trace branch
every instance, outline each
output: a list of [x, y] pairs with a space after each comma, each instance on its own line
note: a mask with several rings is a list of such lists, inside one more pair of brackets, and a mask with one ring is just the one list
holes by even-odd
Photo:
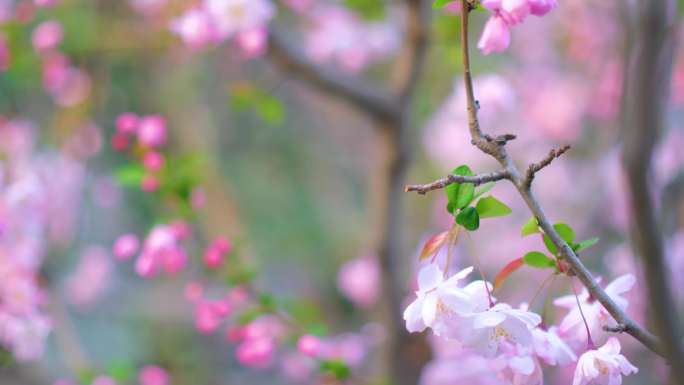
[[526, 176], [523, 182], [524, 186], [529, 189], [535, 176], [536, 172], [549, 165], [554, 159], [559, 157], [570, 149], [570, 145], [566, 145], [557, 149], [552, 149], [546, 157], [540, 162], [531, 164], [527, 169]]
[[472, 176], [467, 176], [451, 174], [446, 177], [427, 184], [419, 185], [407, 185], [405, 188], [405, 192], [411, 192], [415, 191], [419, 194], [423, 195], [431, 191], [444, 188], [453, 183], [472, 183], [476, 186], [486, 183], [510, 178], [506, 169], [493, 172], [480, 174]]
[[375, 85], [369, 85], [367, 80], [337, 72], [331, 68], [310, 61], [303, 52], [292, 43], [283, 37], [283, 33], [273, 26], [269, 31], [269, 45], [268, 56], [283, 69], [293, 73], [324, 91], [347, 101], [373, 117], [381, 120], [394, 119], [400, 111], [394, 96], [387, 91]]
[[[560, 255], [571, 267], [574, 273], [587, 289], [592, 296], [597, 299], [619, 324], [624, 325], [625, 332], [631, 335], [652, 351], [664, 356], [662, 344], [655, 336], [631, 319], [622, 308], [618, 306], [598, 284], [590, 272], [572, 249], [560, 236], [550, 222], [527, 181], [512, 161], [505, 149], [505, 142], [497, 141], [483, 134], [480, 128], [477, 116], [477, 104], [475, 100], [471, 75], [468, 42], [468, 18], [472, 7], [469, 1], [462, 1], [461, 45], [464, 68], [464, 80], [466, 91], [469, 128], [472, 144], [476, 146], [482, 151], [496, 158], [508, 174], [507, 179], [513, 183], [530, 210], [536, 218], [539, 225], [548, 236], [559, 251]], [[554, 150], [539, 164], [530, 166], [533, 170], [532, 175], [554, 159], [565, 151]]]

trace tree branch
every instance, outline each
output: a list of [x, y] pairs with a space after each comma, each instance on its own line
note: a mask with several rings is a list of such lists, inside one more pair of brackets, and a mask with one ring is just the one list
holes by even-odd
[[431, 191], [444, 188], [453, 183], [472, 183], [476, 186], [482, 184], [510, 178], [506, 169], [493, 172], [480, 174], [472, 176], [467, 176], [451, 174], [444, 178], [442, 178], [430, 183], [421, 185], [407, 185], [405, 188], [405, 192], [416, 192], [419, 194], [423, 195]]
[[[563, 240], [551, 224], [527, 181], [528, 177], [523, 178], [519, 170], [512, 161], [505, 149], [505, 142], [496, 141], [483, 134], [480, 128], [477, 115], [477, 105], [475, 101], [471, 74], [468, 41], [468, 18], [472, 7], [469, 1], [462, 1], [461, 45], [464, 68], [464, 80], [466, 91], [469, 129], [471, 136], [471, 142], [482, 151], [496, 158], [508, 174], [507, 179], [513, 183], [530, 210], [536, 218], [539, 225], [548, 236], [559, 251], [561, 258], [565, 259], [574, 273], [587, 289], [592, 296], [597, 299], [619, 324], [624, 325], [625, 332], [631, 335], [652, 351], [663, 356], [663, 348], [658, 338], [653, 335], [630, 318], [608, 295], [598, 284], [592, 275], [569, 245]], [[557, 155], [558, 150], [554, 150], [539, 164], [529, 166], [533, 170], [532, 175], [554, 159]]]
[[323, 91], [336, 96], [349, 102], [359, 109], [380, 120], [392, 119], [401, 112], [395, 97], [388, 91], [376, 85], [369, 85], [367, 80], [341, 73], [331, 68], [310, 61], [302, 51], [284, 37], [284, 33], [271, 26], [269, 30], [269, 45], [268, 56], [283, 69], [291, 72], [310, 83], [316, 86]]
[[552, 149], [546, 157], [542, 160], [540, 162], [531, 164], [528, 168], [523, 183], [526, 188], [530, 188], [535, 175], [539, 171], [543, 168], [549, 165], [554, 159], [559, 157], [570, 149], [570, 145], [566, 145], [557, 149]]

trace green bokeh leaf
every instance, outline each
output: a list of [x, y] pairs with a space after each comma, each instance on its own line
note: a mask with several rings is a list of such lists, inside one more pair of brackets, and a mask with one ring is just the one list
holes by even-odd
[[477, 230], [479, 227], [479, 215], [476, 209], [472, 207], [467, 207], [462, 210], [459, 213], [456, 217], [456, 222], [461, 225], [468, 230], [471, 231]]
[[476, 205], [476, 209], [478, 213], [480, 218], [498, 217], [508, 215], [513, 211], [507, 205], [492, 196], [487, 196], [479, 200]]
[[440, 9], [454, 0], [434, 0], [432, 7], [434, 9]]
[[146, 174], [144, 167], [140, 164], [136, 163], [132, 163], [126, 165], [119, 168], [114, 172], [114, 176], [118, 183], [124, 186], [139, 186], [143, 179]]
[[529, 235], [540, 232], [539, 231], [539, 229], [537, 220], [534, 216], [523, 225], [521, 230], [521, 234], [523, 237]]
[[573, 249], [577, 252], [581, 251], [593, 246], [598, 243], [599, 239], [600, 238], [593, 238], [578, 242], [580, 243], [574, 245]]
[[539, 268], [550, 268], [555, 267], [555, 261], [543, 253], [538, 251], [533, 251], [524, 255], [522, 259], [525, 264], [532, 267]]
[[341, 360], [334, 359], [332, 360], [325, 360], [321, 361], [320, 366], [321, 372], [333, 375], [336, 379], [341, 380], [347, 379], [351, 375], [351, 370], [349, 366], [345, 362]]

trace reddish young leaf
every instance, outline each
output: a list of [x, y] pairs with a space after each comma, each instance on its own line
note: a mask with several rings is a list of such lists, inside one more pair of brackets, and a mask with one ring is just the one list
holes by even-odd
[[509, 263], [503, 268], [499, 272], [496, 276], [494, 282], [494, 290], [497, 290], [501, 286], [508, 276], [521, 267], [524, 263], [522, 258], [517, 258]]
[[420, 254], [419, 259], [421, 261], [435, 254], [443, 245], [449, 237], [449, 231], [444, 231], [433, 236], [426, 242]]

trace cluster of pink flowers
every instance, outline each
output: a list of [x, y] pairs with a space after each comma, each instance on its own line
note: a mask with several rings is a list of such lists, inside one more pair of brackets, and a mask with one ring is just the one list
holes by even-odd
[[478, 43], [478, 48], [485, 54], [489, 54], [495, 52], [502, 52], [506, 50], [510, 44], [510, 28], [524, 21], [528, 15], [542, 16], [546, 14], [556, 6], [556, 0], [484, 0], [480, 3], [493, 14], [487, 22]]
[[201, 48], [211, 44], [216, 44], [231, 40], [235, 41], [244, 55], [248, 57], [260, 56], [265, 52], [268, 38], [267, 24], [275, 16], [276, 8], [270, 0], [203, 0], [200, 5], [190, 8], [183, 14], [171, 22], [170, 28], [172, 32], [180, 37], [186, 45], [192, 48]]
[[58, 105], [65, 107], [77, 105], [86, 99], [90, 95], [91, 81], [89, 75], [79, 68], [72, 65], [69, 58], [59, 51], [58, 47], [64, 36], [62, 25], [58, 21], [50, 20], [41, 23], [33, 30], [32, 39], [33, 47], [42, 60], [43, 87]]
[[[134, 155], [141, 155], [141, 161], [147, 173], [141, 181], [141, 189], [146, 192], [152, 192], [157, 190], [160, 186], [160, 181], [156, 174], [165, 166], [166, 158], [158, 150], [166, 144], [168, 135], [167, 131], [166, 120], [160, 115], [155, 114], [142, 116], [129, 112], [118, 115], [116, 122], [116, 132], [112, 138], [112, 148], [117, 151], [133, 150]], [[132, 139], [138, 146], [133, 147]]]
[[330, 62], [349, 72], [357, 72], [363, 69], [373, 62], [384, 58], [399, 48], [401, 40], [401, 35], [395, 21], [400, 18], [400, 14], [386, 21], [372, 22], [365, 21], [344, 7], [333, 5], [317, 5], [306, 11], [305, 15], [310, 21], [305, 32], [306, 49], [310, 57], [317, 62]]
[[[472, 271], [472, 266], [448, 277], [432, 262], [419, 271], [417, 297], [406, 309], [404, 316], [408, 332], [418, 332], [430, 328], [437, 337], [457, 341], [461, 352], [458, 359], [472, 355], [487, 358], [484, 366], [488, 370], [476, 371], [474, 377], [496, 372], [495, 384], [537, 385], [543, 382], [540, 360], [549, 365], [566, 365], [578, 360], [575, 352], [566, 340], [576, 334], [575, 327], [582, 322], [574, 296], [559, 298], [555, 304], [571, 308], [559, 328], [542, 326], [540, 316], [528, 310], [524, 303], [517, 309], [498, 301], [491, 294], [492, 286], [484, 281], [476, 281], [464, 286], [459, 285]], [[620, 346], [617, 339], [612, 338], [600, 349], [589, 349], [580, 356], [575, 375], [575, 385], [606, 379], [614, 380], [637, 371], [619, 352]], [[595, 301], [590, 301], [584, 292], [580, 300], [588, 325], [608, 325], [615, 320]], [[634, 277], [628, 275], [619, 278], [605, 289], [622, 308], [627, 308], [627, 301], [620, 295], [630, 289], [634, 282]], [[428, 368], [430, 376], [440, 376], [439, 372], [434, 373], [437, 364]], [[594, 327], [593, 333], [597, 336], [600, 331]], [[588, 337], [584, 334], [582, 340], [586, 343]], [[481, 380], [470, 379], [476, 384]], [[571, 298], [575, 306], [569, 306]]]
[[[178, 221], [168, 224], [160, 224], [152, 228], [142, 245], [139, 255], [135, 263], [135, 272], [143, 278], [152, 278], [164, 270], [167, 274], [174, 275], [183, 269], [187, 263], [188, 257], [182, 242], [190, 237], [190, 227], [183, 221]], [[139, 242], [136, 236], [132, 234], [124, 234], [115, 241], [113, 248], [113, 253], [118, 260], [127, 260], [134, 256], [138, 250]]]

